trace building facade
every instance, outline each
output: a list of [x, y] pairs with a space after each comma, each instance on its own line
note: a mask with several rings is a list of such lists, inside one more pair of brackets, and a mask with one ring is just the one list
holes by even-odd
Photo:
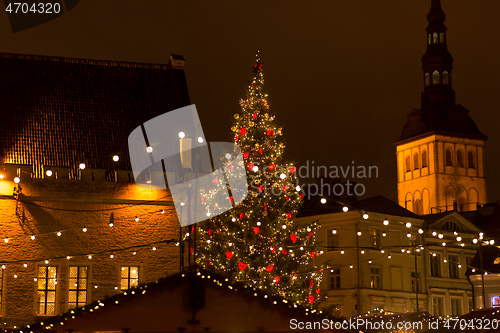
[[[148, 283], [177, 272], [182, 268], [182, 246], [176, 246], [183, 236], [169, 190], [145, 185], [137, 186], [131, 171], [127, 139], [130, 132], [144, 122], [161, 114], [190, 104], [183, 67], [183, 56], [171, 56], [168, 64], [143, 64], [1, 53], [0, 107], [0, 216], [2, 220], [0, 266], [0, 322], [3, 328], [15, 328], [78, 308], [143, 283]], [[197, 166], [183, 168], [180, 160], [170, 159], [171, 166], [181, 177], [191, 177]]]
[[427, 16], [427, 49], [422, 58], [423, 79], [424, 89], [421, 95], [421, 109], [414, 109], [407, 115], [407, 121], [401, 134], [396, 143], [397, 152], [398, 204], [420, 215], [437, 213], [457, 209], [463, 211], [476, 209], [477, 205], [487, 203], [486, 186], [484, 171], [484, 145], [487, 138], [477, 127], [466, 108], [455, 102], [455, 92], [452, 87], [453, 58], [447, 49], [447, 39], [444, 13], [439, 0], [432, 0], [431, 9]]

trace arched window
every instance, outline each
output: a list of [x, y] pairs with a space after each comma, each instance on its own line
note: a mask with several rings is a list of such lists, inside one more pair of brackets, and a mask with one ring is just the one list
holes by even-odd
[[423, 215], [423, 207], [422, 200], [418, 199], [417, 199], [414, 204], [414, 213], [418, 215]]
[[432, 84], [439, 84], [440, 82], [440, 73], [436, 70], [435, 70], [432, 75]]
[[446, 152], [446, 166], [453, 166], [452, 152], [451, 149], [447, 149]]
[[414, 156], [414, 170], [420, 169], [419, 168], [419, 157], [418, 153], [415, 153]]
[[444, 32], [441, 32], [439, 36], [440, 42], [440, 43], [444, 43], [445, 41], [445, 36]]
[[455, 231], [459, 232], [460, 230], [459, 226], [454, 222], [450, 221], [446, 221], [448, 222], [445, 222], [442, 229], [444, 230]]
[[423, 150], [422, 153], [422, 168], [427, 167], [427, 154], [426, 150]]
[[462, 167], [464, 167], [463, 158], [463, 152], [460, 150], [458, 150], [457, 153], [457, 166]]
[[472, 151], [469, 151], [468, 154], [468, 167], [474, 169], [475, 167], [475, 162], [474, 155]]
[[448, 71], [443, 71], [443, 84], [449, 84], [449, 75]]
[[496, 265], [499, 265], [500, 263], [500, 257], [496, 257], [498, 258], [495, 258], [493, 263]]
[[438, 34], [439, 33], [435, 32], [433, 34], [433, 43], [438, 43]]
[[410, 156], [407, 156], [406, 159], [405, 163], [406, 165], [405, 170], [406, 168], [406, 172], [410, 172], [411, 171], [411, 167], [410, 162], [411, 164]]
[[430, 84], [430, 75], [429, 73], [425, 73], [424, 79], [425, 83], [425, 86], [429, 86]]
[[468, 211], [468, 206], [464, 197], [459, 197], [457, 201], [457, 208], [459, 212], [463, 212]]

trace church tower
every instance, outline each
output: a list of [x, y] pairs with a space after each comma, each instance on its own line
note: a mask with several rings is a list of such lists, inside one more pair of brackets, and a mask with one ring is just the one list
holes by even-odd
[[455, 102], [455, 92], [452, 87], [453, 77], [453, 59], [447, 48], [447, 41], [445, 21], [445, 14], [442, 10], [440, 0], [432, 0], [430, 10], [427, 16], [427, 49], [422, 58], [423, 79], [424, 89], [421, 95], [421, 108], [412, 110], [407, 117], [407, 121], [399, 138], [395, 144], [397, 148], [398, 204], [418, 214], [427, 214], [456, 209], [460, 211], [473, 210], [476, 206], [487, 202], [484, 172], [484, 144], [488, 137], [481, 133], [465, 107]]

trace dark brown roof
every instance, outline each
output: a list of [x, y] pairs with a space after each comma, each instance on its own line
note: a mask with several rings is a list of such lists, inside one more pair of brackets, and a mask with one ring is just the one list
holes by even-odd
[[[107, 169], [115, 167], [119, 169], [130, 169], [127, 141], [130, 132], [145, 121], [164, 113], [190, 104], [185, 75], [183, 69], [173, 69], [170, 64], [147, 64], [28, 55], [0, 53], [0, 109], [0, 162], [33, 165], [36, 176], [40, 176], [42, 165], [62, 166], [73, 168], [84, 160], [89, 167]], [[112, 157], [115, 153], [120, 156], [119, 162], [113, 166]]]

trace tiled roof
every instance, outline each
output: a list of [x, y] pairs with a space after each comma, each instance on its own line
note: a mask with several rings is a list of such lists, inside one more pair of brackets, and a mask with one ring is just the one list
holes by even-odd
[[[190, 104], [186, 80], [183, 69], [174, 69], [168, 64], [149, 64], [133, 63], [0, 53], [0, 162], [33, 165], [35, 176], [40, 177], [42, 165], [61, 166], [75, 169], [80, 162], [85, 161], [86, 165], [93, 168], [110, 169], [114, 167], [118, 169], [130, 169], [127, 141], [130, 132], [145, 121], [164, 113]], [[121, 158], [118, 163], [113, 166], [112, 156], [116, 154]]]

